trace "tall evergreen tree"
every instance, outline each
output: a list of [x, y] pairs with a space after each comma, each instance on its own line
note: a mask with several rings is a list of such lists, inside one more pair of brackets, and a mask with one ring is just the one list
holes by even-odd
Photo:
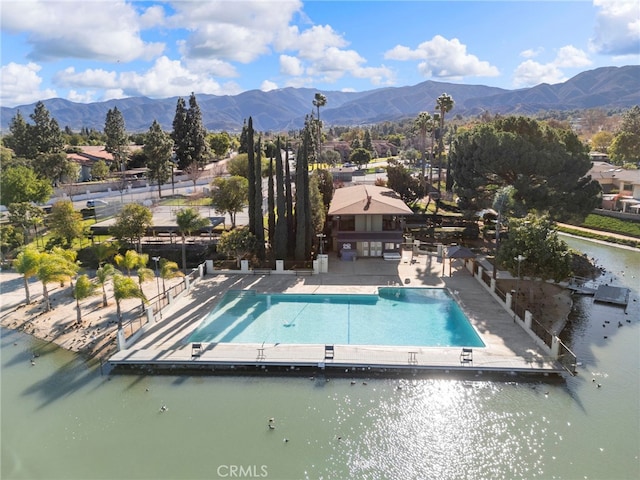
[[313, 137], [312, 133], [313, 129], [313, 119], [307, 117], [304, 128], [302, 132], [302, 142], [297, 154], [296, 173], [296, 233], [295, 256], [296, 260], [307, 260], [311, 255], [312, 238], [313, 232], [311, 223], [311, 209], [309, 191], [309, 177], [308, 173], [309, 159], [312, 154], [313, 148]]
[[287, 221], [286, 202], [284, 177], [280, 138], [278, 137], [277, 142], [275, 171], [276, 179], [276, 222], [274, 238], [272, 242], [272, 246], [274, 253], [276, 259], [284, 259], [287, 255], [287, 246], [288, 240]]
[[174, 143], [174, 151], [178, 165], [182, 168], [189, 163], [188, 142], [187, 110], [185, 100], [180, 96], [177, 101], [176, 110], [172, 126], [173, 126], [171, 137]]
[[255, 236], [256, 231], [255, 206], [255, 187], [256, 183], [255, 178], [255, 161], [254, 138], [253, 124], [252, 117], [249, 117], [247, 127], [247, 145], [248, 167], [248, 201], [249, 231]]
[[11, 121], [9, 128], [11, 134], [4, 139], [7, 146], [12, 149], [16, 157], [31, 158], [35, 158], [37, 153], [33, 144], [29, 140], [29, 126], [26, 122], [19, 109]]
[[292, 185], [289, 157], [289, 146], [287, 145], [285, 160], [285, 199], [286, 203], [287, 235], [287, 256], [294, 256], [294, 251], [296, 236], [295, 230], [296, 226], [295, 219], [293, 213], [293, 200]]
[[43, 102], [39, 101], [36, 105], [34, 111], [30, 116], [33, 122], [32, 126], [28, 127], [28, 140], [32, 143], [32, 147], [37, 154], [45, 154], [58, 153], [62, 151], [64, 147], [64, 141], [62, 133], [57, 121], [51, 117], [49, 112]]
[[202, 114], [194, 93], [192, 93], [189, 100], [189, 109], [186, 116], [190, 148], [191, 163], [195, 163], [202, 168], [206, 164], [208, 153], [208, 147], [206, 139], [206, 130], [202, 122]]
[[115, 107], [107, 112], [104, 131], [106, 137], [105, 150], [113, 155], [117, 170], [122, 172], [126, 169], [127, 161], [127, 151], [126, 147], [128, 143], [128, 137], [126, 133], [125, 122], [121, 112]]
[[247, 153], [248, 151], [248, 142], [247, 144], [248, 128], [246, 120], [246, 118], [243, 123], [243, 126], [239, 139], [238, 153]]
[[154, 120], [147, 134], [145, 143], [143, 147], [143, 151], [146, 157], [147, 175], [148, 179], [157, 182], [159, 197], [162, 197], [161, 186], [168, 181], [171, 176], [172, 169], [171, 160], [173, 148], [173, 142], [169, 135], [162, 131], [160, 124]]
[[258, 242], [256, 255], [260, 260], [264, 260], [265, 256], [265, 247], [264, 222], [262, 208], [263, 196], [262, 192], [261, 157], [262, 152], [261, 143], [261, 139], [259, 136], [256, 148], [256, 157], [254, 165], [255, 197], [254, 205], [255, 211], [254, 217], [255, 225], [255, 236]]
[[373, 146], [370, 129], [366, 129], [368, 130], [365, 130], [363, 142], [362, 147], [363, 148], [370, 152], [375, 159], [376, 153]]
[[273, 255], [273, 246], [275, 242], [275, 231], [276, 217], [275, 204], [274, 165], [274, 161], [273, 157], [269, 157], [268, 180], [268, 196], [267, 200], [268, 208], [268, 235], [269, 243], [271, 246], [271, 251]]

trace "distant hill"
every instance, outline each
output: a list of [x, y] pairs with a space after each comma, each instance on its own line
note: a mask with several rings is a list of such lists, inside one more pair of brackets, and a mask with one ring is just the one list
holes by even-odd
[[[453, 97], [455, 104], [452, 114], [477, 115], [486, 110], [493, 114], [532, 114], [546, 110], [575, 110], [595, 108], [626, 108], [640, 104], [640, 66], [605, 67], [581, 73], [563, 83], [551, 85], [543, 84], [530, 88], [511, 90], [479, 85], [467, 85], [428, 81], [412, 86], [382, 88], [363, 92], [322, 91], [329, 101], [321, 110], [321, 119], [328, 125], [352, 125], [367, 124], [416, 116], [421, 111], [434, 111], [436, 97], [445, 92]], [[245, 119], [252, 115], [255, 128], [260, 131], [277, 131], [301, 128], [306, 115], [314, 111], [312, 101], [317, 89], [285, 88], [266, 92], [253, 90], [233, 96], [197, 95], [205, 126], [210, 131], [240, 131]], [[76, 103], [57, 98], [43, 101], [47, 108], [62, 128], [68, 126], [75, 131], [85, 127], [103, 130], [107, 111], [115, 106], [123, 113], [127, 130], [133, 132], [145, 132], [155, 118], [166, 131], [171, 130], [178, 97], [163, 99], [151, 99], [142, 96], [123, 99], [87, 104]], [[0, 107], [0, 119], [2, 131], [7, 131], [10, 122], [19, 109], [26, 119], [33, 111], [35, 103], [12, 108]]]

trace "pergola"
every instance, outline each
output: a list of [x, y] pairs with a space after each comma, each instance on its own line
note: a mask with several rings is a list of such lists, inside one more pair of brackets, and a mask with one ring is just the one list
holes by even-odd
[[[455, 246], [448, 247], [446, 251], [446, 257], [449, 258], [449, 265], [450, 267], [449, 272], [449, 276], [451, 276], [452, 270], [452, 260], [457, 259], [464, 259], [475, 258], [476, 254], [469, 249], [463, 246], [453, 245]], [[443, 273], [444, 275], [445, 262], [443, 258]]]

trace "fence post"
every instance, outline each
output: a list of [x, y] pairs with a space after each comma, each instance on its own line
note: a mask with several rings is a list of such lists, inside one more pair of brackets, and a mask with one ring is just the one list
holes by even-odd
[[531, 330], [532, 324], [532, 318], [533, 316], [531, 312], [527, 310], [525, 312], [524, 324], [526, 329]]
[[168, 304], [172, 304], [173, 302], [173, 295], [171, 291], [168, 291], [167, 294], [167, 298]]
[[155, 319], [153, 309], [152, 307], [148, 307], [146, 310], [147, 320], [147, 322], [151, 324], [155, 324]]
[[491, 277], [490, 284], [490, 290], [491, 292], [495, 292], [496, 288], [496, 279], [492, 278]]
[[190, 279], [189, 275], [186, 275], [184, 278], [185, 286], [185, 290], [187, 290], [188, 291], [190, 287]]
[[478, 280], [482, 281], [482, 276], [483, 268], [482, 266], [478, 266], [476, 277]]
[[505, 305], [507, 309], [512, 310], [513, 295], [511, 292], [507, 292], [505, 296]]
[[117, 342], [118, 350], [121, 351], [126, 349], [126, 341], [124, 331], [123, 329], [118, 329], [117, 334]]
[[198, 267], [198, 274], [199, 278], [202, 278], [204, 275], [204, 264], [199, 264]]
[[551, 355], [553, 358], [557, 359], [559, 355], [560, 342], [558, 337], [554, 335], [553, 337], [552, 335]]

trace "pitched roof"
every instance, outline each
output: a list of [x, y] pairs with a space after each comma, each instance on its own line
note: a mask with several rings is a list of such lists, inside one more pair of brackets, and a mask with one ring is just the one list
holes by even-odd
[[397, 193], [385, 187], [369, 185], [356, 185], [352, 186], [336, 189], [328, 211], [328, 215], [372, 215], [377, 214], [400, 215], [413, 214], [412, 210], [403, 202]]

